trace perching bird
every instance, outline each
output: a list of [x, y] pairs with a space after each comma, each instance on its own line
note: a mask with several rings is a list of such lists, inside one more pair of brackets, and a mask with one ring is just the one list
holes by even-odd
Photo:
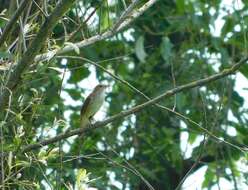
[[102, 105], [104, 101], [105, 97], [105, 91], [108, 86], [109, 85], [98, 84], [94, 89], [92, 93], [88, 95], [83, 104], [81, 109], [80, 120], [80, 127], [85, 127], [88, 123], [89, 125], [91, 121], [94, 115], [95, 115]]

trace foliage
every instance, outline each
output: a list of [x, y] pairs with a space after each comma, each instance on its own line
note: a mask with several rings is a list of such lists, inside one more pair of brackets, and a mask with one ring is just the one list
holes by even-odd
[[[225, 5], [225, 1], [196, 1], [168, 0], [158, 1], [137, 18], [127, 17], [135, 20], [121, 31], [111, 31], [114, 25], [132, 2], [128, 0], [116, 1], [106, 1], [78, 0], [59, 21], [54, 27], [50, 36], [44, 43], [39, 54], [60, 50], [64, 47], [70, 47], [73, 51], [58, 54], [42, 61], [29, 63], [18, 84], [11, 92], [11, 98], [1, 115], [1, 139], [2, 146], [1, 187], [7, 189], [73, 189], [77, 187], [83, 189], [88, 185], [100, 189], [154, 189], [158, 190], [180, 188], [184, 176], [188, 177], [188, 171], [192, 174], [205, 167], [204, 179], [201, 187], [210, 189], [218, 185], [222, 189], [221, 179], [227, 180], [234, 189], [241, 189], [247, 180], [248, 172], [240, 169], [241, 164], [247, 164], [247, 137], [248, 131], [247, 104], [244, 95], [237, 85], [241, 83], [237, 78], [242, 75], [245, 82], [248, 77], [247, 64], [243, 65], [236, 76], [227, 76], [205, 86], [193, 88], [162, 100], [160, 104], [173, 110], [167, 111], [154, 105], [135, 114], [115, 121], [99, 129], [91, 130], [82, 137], [72, 137], [23, 153], [23, 147], [50, 138], [68, 130], [78, 128], [80, 107], [89, 89], [93, 89], [95, 82], [92, 76], [96, 75], [96, 80], [100, 83], [109, 83], [111, 87], [106, 98], [106, 117], [111, 116], [148, 100], [130, 88], [129, 83], [149, 97], [155, 97], [175, 87], [213, 75], [231, 66], [247, 56], [247, 34], [245, 30], [247, 21], [246, 11], [248, 7], [246, 2], [235, 3], [232, 7]], [[38, 5], [31, 1], [13, 27], [12, 31], [0, 48], [1, 63], [13, 63], [13, 65], [0, 71], [1, 90], [3, 90], [11, 71], [22, 58], [38, 31], [56, 6], [56, 1], [37, 1]], [[0, 28], [4, 28], [18, 6], [12, 1], [0, 0]], [[109, 31], [114, 32], [112, 36], [79, 49], [78, 42]], [[205, 128], [217, 137], [239, 147], [235, 148], [214, 139], [200, 130], [199, 125]], [[94, 66], [91, 62], [98, 64], [125, 81], [125, 83], [116, 80], [103, 69]], [[142, 0], [134, 8], [134, 12], [148, 2]], [[85, 59], [76, 59], [62, 58], [66, 55], [77, 56]], [[184, 148], [192, 149], [191, 153]]]

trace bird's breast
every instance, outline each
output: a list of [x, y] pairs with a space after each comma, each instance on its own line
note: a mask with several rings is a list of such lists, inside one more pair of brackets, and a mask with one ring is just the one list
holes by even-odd
[[90, 106], [90, 111], [89, 115], [92, 116], [99, 110], [102, 105], [104, 101], [105, 95], [104, 93], [101, 93], [97, 95], [96, 96], [91, 102], [89, 106]]

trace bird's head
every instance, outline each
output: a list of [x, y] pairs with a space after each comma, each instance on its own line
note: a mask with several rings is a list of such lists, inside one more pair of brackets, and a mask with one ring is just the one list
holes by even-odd
[[109, 85], [99, 84], [95, 87], [95, 91], [105, 91], [106, 89]]

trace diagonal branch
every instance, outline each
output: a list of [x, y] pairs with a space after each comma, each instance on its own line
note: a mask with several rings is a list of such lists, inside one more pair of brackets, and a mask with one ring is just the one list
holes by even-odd
[[[128, 18], [124, 19], [121, 20], [124, 22], [120, 23], [117, 20], [119, 27], [116, 28], [116, 30], [109, 29], [109, 30], [101, 34], [96, 35], [82, 41], [73, 44], [79, 48], [81, 48], [87, 46], [99, 41], [103, 40], [112, 36], [123, 29], [127, 26], [137, 18], [141, 15], [149, 8], [158, 1], [156, 0], [150, 0], [141, 7], [133, 12]], [[74, 51], [74, 47], [70, 46], [72, 45], [68, 45], [63, 48], [59, 49], [58, 49], [42, 54], [36, 56], [35, 59], [36, 62], [43, 61], [51, 58], [51, 56], [58, 55]]]
[[[149, 97], [141, 91], [136, 88], [128, 82], [115, 75], [111, 72], [109, 71], [101, 65], [96, 62], [95, 62], [83, 57], [73, 56], [56, 56], [56, 58], [57, 58], [76, 59], [88, 62], [89, 63], [102, 70], [109, 75], [114, 79], [117, 81], [122, 83], [127, 86], [133, 91], [145, 98], [147, 100], [151, 100], [151, 98]], [[155, 106], [163, 110], [169, 111], [170, 112], [181, 118], [186, 121], [198, 127], [200, 127], [202, 126], [198, 123], [194, 121], [188, 117], [176, 111], [164, 106], [160, 104], [156, 103]]]
[[118, 27], [119, 29], [119, 26], [123, 23], [126, 18], [127, 20], [127, 18], [132, 12], [139, 2], [141, 0], [134, 0], [129, 6], [122, 14], [119, 19], [114, 25], [112, 29], [114, 32]]
[[0, 112], [4, 110], [4, 108], [8, 101], [9, 95], [8, 89], [13, 91], [18, 84], [20, 82], [22, 73], [27, 69], [29, 65], [33, 63], [36, 55], [38, 54], [46, 40], [49, 35], [51, 34], [52, 30], [61, 17], [66, 13], [76, 0], [62, 0], [57, 5], [53, 12], [46, 20], [39, 31], [35, 38], [32, 42], [30, 46], [24, 54], [22, 58], [17, 65], [7, 80], [6, 86], [2, 87], [0, 93]]
[[[37, 143], [27, 145], [21, 149], [21, 152], [27, 152], [41, 147], [47, 145], [51, 144], [75, 135], [83, 134], [89, 131], [105, 126], [110, 123], [111, 123], [116, 120], [121, 119], [129, 115], [134, 114], [141, 111], [147, 107], [157, 103], [164, 98], [172, 96], [180, 92], [193, 88], [202, 86], [235, 73], [240, 67], [248, 61], [248, 57], [246, 57], [228, 69], [225, 69], [221, 72], [217, 74], [210, 76], [206, 78], [200, 79], [196, 81], [191, 82], [187, 84], [179, 86], [170, 90], [169, 90], [162, 94], [142, 104], [135, 106], [129, 110], [123, 111], [115, 115], [110, 117], [105, 120], [100, 122], [96, 122], [96, 123], [90, 126], [88, 124], [87, 126], [72, 130], [61, 133], [56, 136], [49, 139], [43, 140]], [[213, 139], [220, 143], [223, 143], [228, 145], [239, 150], [243, 151], [244, 150], [240, 147], [224, 140], [216, 136], [203, 127], [199, 125], [199, 130], [208, 135]]]

